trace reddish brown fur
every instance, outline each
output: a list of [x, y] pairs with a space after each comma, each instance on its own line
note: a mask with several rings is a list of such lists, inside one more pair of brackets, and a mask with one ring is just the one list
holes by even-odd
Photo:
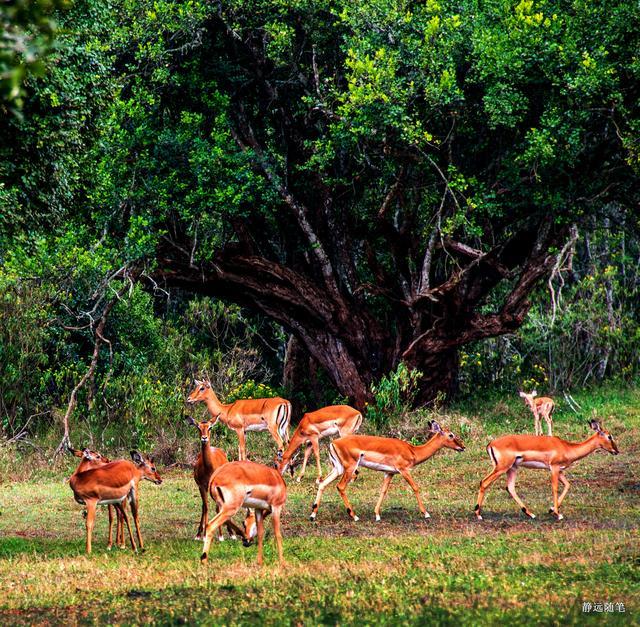
[[[288, 400], [278, 397], [270, 398], [239, 400], [229, 404], [222, 404], [219, 400], [208, 381], [196, 381], [196, 386], [187, 398], [187, 403], [205, 402], [214, 425], [219, 418], [227, 427], [236, 431], [239, 443], [239, 460], [246, 459], [245, 433], [253, 427], [264, 427], [272, 436], [281, 452], [289, 440], [288, 429], [291, 413], [291, 404]], [[281, 427], [278, 423], [284, 421]]]
[[157, 484], [163, 483], [153, 464], [153, 461], [134, 451], [131, 456], [136, 460], [135, 464], [126, 460], [115, 461], [104, 465], [75, 474], [71, 477], [70, 484], [77, 502], [87, 506], [86, 531], [86, 552], [91, 553], [91, 539], [97, 505], [101, 502], [108, 501], [114, 501], [114, 506], [119, 509], [128, 529], [131, 543], [135, 551], [135, 544], [126, 512], [122, 507], [122, 501], [128, 496], [134, 520], [140, 549], [144, 549], [139, 527], [138, 486], [140, 479], [147, 479]]
[[[573, 463], [600, 448], [614, 454], [620, 453], [610, 433], [604, 430], [597, 421], [591, 421], [590, 426], [596, 433], [582, 442], [574, 443], [557, 437], [537, 435], [505, 435], [491, 442], [488, 446], [494, 468], [481, 482], [475, 512], [478, 519], [482, 521], [481, 510], [487, 489], [502, 474], [507, 474], [507, 489], [509, 493], [527, 516], [535, 518], [534, 514], [529, 511], [515, 491], [515, 484], [518, 467], [528, 464], [540, 464], [541, 468], [550, 469], [553, 498], [553, 506], [550, 510], [558, 520], [562, 519], [559, 508], [569, 489], [570, 485], [564, 473]], [[558, 497], [558, 485], [560, 481], [564, 487], [562, 494]]]
[[362, 414], [357, 410], [347, 405], [336, 405], [325, 407], [315, 411], [304, 414], [293, 435], [287, 448], [281, 458], [276, 458], [277, 469], [283, 474], [291, 462], [291, 459], [300, 446], [307, 443], [307, 447], [304, 453], [302, 468], [296, 481], [300, 481], [304, 475], [310, 454], [313, 449], [316, 460], [318, 475], [317, 482], [322, 481], [322, 472], [320, 458], [319, 440], [326, 436], [322, 433], [328, 430], [337, 430], [338, 437], [343, 437], [351, 434], [358, 430], [362, 421]]
[[[212, 538], [217, 529], [243, 507], [254, 507], [258, 541], [258, 552], [257, 561], [260, 566], [263, 560], [264, 517], [272, 514], [274, 534], [281, 567], [284, 563], [282, 546], [281, 523], [281, 515], [287, 496], [286, 484], [276, 469], [248, 461], [237, 461], [223, 465], [213, 475], [210, 485], [210, 495], [217, 501], [220, 511], [207, 526], [201, 562], [206, 563]], [[251, 503], [247, 503], [247, 499], [256, 499]], [[256, 501], [265, 503], [263, 508]]]
[[401, 474], [413, 490], [421, 513], [428, 519], [429, 515], [421, 500], [419, 489], [410, 472], [413, 467], [425, 461], [442, 448], [449, 448], [462, 452], [465, 447], [461, 440], [451, 432], [432, 420], [431, 429], [433, 436], [422, 446], [415, 446], [403, 440], [373, 436], [353, 435], [334, 440], [330, 446], [330, 452], [340, 464], [334, 463], [334, 468], [324, 481], [320, 483], [310, 518], [315, 520], [322, 495], [327, 486], [339, 476], [341, 476], [337, 488], [350, 516], [355, 521], [359, 520], [346, 494], [346, 487], [358, 472], [358, 468], [364, 461], [382, 466], [393, 470], [375, 469], [386, 473], [375, 509], [376, 520], [380, 521], [380, 509], [394, 474]]

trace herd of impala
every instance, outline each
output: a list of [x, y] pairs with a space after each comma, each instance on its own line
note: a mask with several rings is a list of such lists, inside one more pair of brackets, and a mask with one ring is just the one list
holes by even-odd
[[[360, 427], [363, 417], [359, 411], [346, 405], [329, 406], [304, 415], [290, 440], [291, 403], [283, 398], [240, 400], [226, 405], [220, 402], [209, 382], [197, 380], [186, 403], [205, 402], [210, 420], [199, 422], [190, 417], [189, 421], [200, 433], [201, 449], [194, 467], [194, 478], [202, 498], [202, 510], [196, 538], [205, 542], [200, 560], [205, 564], [214, 534], [223, 540], [222, 527], [226, 526], [231, 538], [240, 536], [247, 545], [257, 536], [258, 548], [257, 562], [262, 565], [264, 519], [271, 514], [279, 559], [283, 563], [281, 517], [287, 494], [283, 474], [293, 466], [298, 448], [306, 446], [298, 482], [303, 476], [312, 450], [316, 457], [318, 490], [309, 517], [315, 521], [323, 493], [330, 483], [339, 478], [337, 488], [352, 521], [359, 520], [346, 494], [347, 485], [357, 477], [360, 467], [381, 471], [384, 475], [380, 494], [374, 510], [376, 522], [380, 520], [380, 509], [394, 475], [400, 474], [413, 490], [421, 513], [426, 518], [430, 517], [422, 501], [419, 488], [410, 471], [445, 447], [462, 453], [466, 449], [460, 438], [436, 421], [430, 421], [430, 439], [420, 446], [399, 439], [354, 434]], [[475, 512], [477, 519], [482, 520], [481, 510], [486, 491], [497, 478], [506, 473], [508, 492], [527, 516], [535, 518], [514, 490], [519, 467], [545, 469], [551, 472], [553, 504], [549, 511], [560, 521], [563, 517], [559, 509], [570, 485], [563, 473], [576, 461], [599, 449], [618, 455], [619, 451], [611, 435], [594, 419], [589, 424], [594, 433], [582, 442], [570, 442], [552, 435], [553, 399], [537, 396], [519, 392], [534, 415], [535, 435], [505, 435], [494, 440], [486, 447], [494, 469], [481, 481]], [[133, 550], [136, 546], [125, 505], [129, 501], [139, 548], [143, 549], [138, 512], [138, 485], [141, 479], [162, 483], [152, 459], [135, 451], [131, 452], [132, 460], [111, 461], [93, 450], [69, 450], [83, 460], [71, 477], [70, 484], [77, 502], [86, 506], [86, 552], [91, 553], [92, 533], [97, 505], [107, 505], [109, 512], [108, 549], [112, 546], [113, 513], [116, 513], [116, 543], [123, 548], [125, 524]], [[279, 447], [273, 467], [246, 460], [245, 432], [268, 430]], [[210, 445], [210, 429], [220, 420], [238, 434], [238, 461], [229, 461], [224, 452]], [[326, 478], [322, 478], [319, 439], [338, 435], [329, 445], [329, 458], [332, 468]], [[235, 524], [231, 518], [242, 509], [247, 509], [242, 528]], [[209, 496], [215, 504], [216, 515], [209, 521]], [[546, 420], [549, 435], [542, 435], [540, 417]], [[558, 497], [558, 482], [564, 485]]]

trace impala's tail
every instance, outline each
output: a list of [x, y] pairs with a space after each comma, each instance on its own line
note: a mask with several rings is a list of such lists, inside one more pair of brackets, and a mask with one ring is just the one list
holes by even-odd
[[291, 403], [287, 401], [288, 402], [283, 403], [278, 407], [277, 424], [278, 433], [285, 443], [288, 444], [289, 440], [289, 427], [291, 415]]

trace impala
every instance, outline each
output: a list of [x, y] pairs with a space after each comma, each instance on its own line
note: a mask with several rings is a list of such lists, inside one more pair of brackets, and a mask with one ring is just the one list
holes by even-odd
[[[569, 489], [570, 484], [563, 473], [574, 463], [600, 448], [617, 456], [619, 450], [610, 433], [603, 429], [598, 421], [592, 420], [588, 425], [596, 432], [584, 441], [575, 443], [551, 436], [509, 435], [501, 437], [489, 443], [487, 449], [493, 464], [493, 471], [481, 481], [475, 513], [478, 520], [482, 520], [481, 510], [487, 488], [502, 474], [507, 473], [507, 490], [525, 514], [533, 519], [535, 515], [529, 511], [517, 494], [515, 488], [516, 475], [519, 467], [551, 470], [553, 505], [549, 511], [560, 521], [564, 516], [559, 512], [559, 508]], [[558, 482], [563, 483], [563, 491], [558, 498]]]
[[[220, 508], [219, 512], [207, 525], [201, 562], [206, 564], [212, 538], [217, 529], [225, 523], [243, 507], [252, 508], [255, 512], [255, 530], [258, 541], [258, 549], [257, 564], [262, 565], [263, 555], [264, 519], [270, 514], [272, 515], [273, 527], [280, 565], [284, 565], [282, 545], [281, 524], [281, 513], [286, 500], [287, 492], [285, 483], [279, 472], [274, 468], [249, 461], [229, 462], [221, 467], [214, 473], [210, 483], [210, 492]], [[246, 534], [248, 542], [252, 535], [250, 529]], [[246, 519], [245, 524], [249, 529], [252, 523]]]
[[291, 463], [291, 459], [300, 446], [306, 443], [302, 468], [297, 479], [298, 483], [304, 475], [310, 454], [313, 449], [316, 460], [318, 473], [317, 484], [322, 480], [322, 472], [320, 458], [319, 440], [324, 437], [337, 435], [343, 437], [358, 431], [362, 421], [362, 415], [358, 410], [346, 405], [335, 405], [326, 407], [304, 414], [290, 441], [288, 446], [283, 455], [277, 457], [276, 466], [283, 475]]
[[[197, 422], [189, 415], [187, 421], [198, 429], [201, 442], [201, 450], [194, 466], [194, 479], [199, 489], [202, 501], [201, 519], [195, 539], [199, 540], [203, 539], [205, 530], [208, 523], [209, 482], [214, 472], [222, 465], [228, 463], [227, 457], [223, 450], [210, 446], [210, 431], [212, 424], [208, 421]], [[227, 528], [232, 539], [236, 539], [236, 532], [244, 537], [243, 532], [230, 520], [227, 524]], [[220, 542], [224, 539], [221, 527], [218, 535]]]
[[555, 407], [554, 401], [549, 397], [537, 397], [537, 391], [535, 390], [528, 394], [522, 391], [519, 392], [520, 397], [524, 399], [526, 404], [532, 412], [534, 416], [534, 429], [536, 435], [542, 435], [542, 430], [540, 418], [542, 416], [547, 423], [548, 435], [552, 436], [552, 417]]
[[212, 388], [210, 382], [195, 380], [196, 386], [188, 397], [187, 403], [205, 402], [214, 426], [218, 420], [222, 421], [227, 427], [236, 431], [239, 443], [239, 460], [246, 459], [245, 435], [247, 431], [261, 431], [268, 430], [278, 445], [278, 449], [281, 453], [285, 443], [289, 441], [288, 431], [291, 414], [291, 403], [285, 399], [279, 397], [271, 398], [239, 400], [229, 404], [222, 404], [219, 400]]
[[310, 517], [312, 521], [316, 518], [322, 494], [329, 484], [341, 475], [337, 488], [351, 518], [355, 521], [359, 521], [346, 495], [346, 487], [350, 480], [357, 475], [359, 466], [380, 471], [385, 473], [379, 498], [375, 507], [376, 521], [380, 521], [380, 508], [385, 497], [391, 481], [394, 475], [401, 474], [413, 490], [420, 510], [425, 518], [431, 517], [424, 506], [420, 496], [419, 489], [410, 472], [412, 468], [430, 458], [440, 449], [448, 448], [461, 452], [465, 450], [465, 446], [457, 436], [446, 428], [442, 428], [436, 421], [430, 421], [429, 430], [433, 435], [424, 445], [415, 446], [400, 439], [358, 435], [353, 435], [334, 440], [329, 446], [329, 454], [333, 469], [326, 479], [320, 483]]
[[[76, 450], [67, 445], [67, 450], [72, 454], [82, 460], [73, 475], [110, 463], [111, 460], [97, 452], [86, 448], [82, 450]], [[117, 522], [116, 527], [116, 545], [123, 548], [125, 544], [124, 537], [124, 522], [119, 509], [116, 509]], [[110, 504], [108, 506], [109, 524], [108, 543], [107, 549], [111, 550], [112, 546], [113, 512], [114, 506]]]
[[138, 484], [141, 479], [147, 479], [158, 485], [163, 482], [158, 474], [152, 459], [141, 455], [138, 451], [131, 451], [132, 462], [125, 460], [119, 460], [73, 475], [70, 482], [76, 502], [86, 505], [87, 509], [86, 528], [86, 552], [91, 554], [91, 543], [97, 505], [115, 505], [120, 511], [127, 526], [131, 543], [135, 551], [135, 544], [129, 523], [128, 517], [122, 505], [123, 501], [128, 497], [134, 520], [139, 546], [143, 551], [143, 544], [139, 528]]

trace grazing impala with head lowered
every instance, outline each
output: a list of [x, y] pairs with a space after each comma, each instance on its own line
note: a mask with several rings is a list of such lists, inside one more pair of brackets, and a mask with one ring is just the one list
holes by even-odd
[[380, 495], [375, 508], [376, 521], [380, 521], [380, 509], [393, 476], [400, 473], [413, 490], [420, 510], [425, 518], [431, 517], [422, 503], [418, 487], [410, 473], [412, 468], [428, 459], [442, 448], [449, 448], [461, 452], [465, 450], [464, 444], [454, 433], [442, 427], [435, 421], [431, 421], [429, 426], [432, 436], [424, 445], [416, 446], [400, 439], [360, 435], [353, 435], [336, 439], [329, 445], [330, 459], [334, 469], [320, 484], [310, 517], [312, 521], [316, 518], [322, 495], [327, 486], [341, 475], [337, 488], [351, 518], [355, 521], [359, 520], [354, 511], [346, 495], [346, 486], [357, 474], [360, 466], [385, 473]]
[[280, 453], [289, 439], [288, 431], [291, 414], [291, 403], [285, 399], [277, 397], [271, 398], [240, 400], [227, 404], [221, 403], [212, 388], [210, 382], [195, 380], [195, 387], [188, 397], [187, 403], [205, 402], [213, 424], [220, 420], [228, 427], [237, 433], [239, 444], [239, 460], [246, 459], [245, 435], [247, 431], [261, 431], [268, 430], [277, 444]]
[[319, 440], [324, 437], [335, 436], [344, 437], [357, 431], [362, 423], [362, 415], [358, 410], [346, 405], [335, 405], [326, 407], [304, 414], [293, 435], [285, 452], [276, 458], [276, 466], [283, 475], [291, 463], [292, 457], [301, 445], [306, 444], [302, 468], [297, 479], [298, 483], [304, 475], [310, 454], [313, 449], [316, 460], [318, 474], [317, 483], [322, 480], [322, 472], [320, 458]]
[[[554, 506], [549, 510], [559, 521], [564, 517], [558, 510], [570, 487], [564, 473], [573, 463], [600, 449], [617, 455], [619, 451], [612, 435], [602, 427], [598, 421], [593, 420], [588, 424], [595, 433], [582, 442], [570, 442], [554, 436], [507, 435], [492, 441], [487, 447], [494, 469], [481, 481], [475, 513], [478, 519], [482, 520], [481, 511], [486, 491], [497, 478], [507, 473], [507, 491], [525, 514], [531, 518], [535, 518], [534, 514], [530, 512], [517, 494], [515, 488], [516, 475], [519, 467], [550, 470]], [[558, 485], [560, 481], [565, 488], [558, 497]]]
[[[252, 508], [255, 512], [255, 531], [258, 541], [258, 565], [262, 565], [263, 553], [264, 519], [271, 514], [280, 564], [284, 565], [281, 529], [281, 515], [287, 496], [286, 486], [282, 477], [275, 468], [248, 461], [229, 462], [221, 467], [214, 473], [210, 483], [210, 493], [219, 506], [219, 512], [207, 525], [201, 562], [206, 564], [213, 535], [219, 527], [226, 522], [243, 507]], [[252, 526], [253, 520], [248, 516], [245, 522], [247, 542], [253, 537]]]

